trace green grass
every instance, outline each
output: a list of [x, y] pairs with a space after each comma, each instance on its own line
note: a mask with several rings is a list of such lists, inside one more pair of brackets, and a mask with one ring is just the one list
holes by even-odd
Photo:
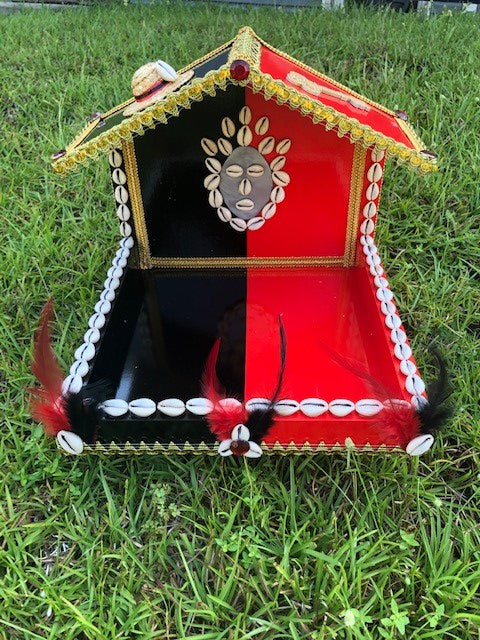
[[[2, 430], [0, 449], [0, 639], [86, 640], [183, 638], [243, 640], [359, 638], [471, 639], [480, 637], [480, 518], [478, 378], [480, 337], [479, 300], [480, 43], [478, 19], [447, 15], [425, 21], [421, 16], [363, 12], [337, 13], [228, 9], [217, 6], [172, 6], [114, 7], [0, 16], [0, 132], [1, 262], [0, 367]], [[453, 374], [458, 413], [430, 455], [420, 460], [355, 455], [265, 459], [254, 467], [208, 458], [74, 459], [61, 457], [28, 416], [24, 387], [33, 382], [28, 367], [32, 336], [42, 304], [51, 293], [57, 298], [56, 349], [66, 366], [79, 343], [117, 241], [117, 225], [105, 162], [62, 180], [48, 166], [49, 153], [64, 146], [92, 112], [111, 107], [128, 95], [130, 75], [141, 62], [160, 56], [179, 67], [231, 37], [242, 24], [251, 24], [266, 40], [392, 108], [405, 108], [427, 143], [441, 157], [442, 171], [424, 179], [392, 166], [386, 176], [379, 233], [380, 250], [422, 368], [429, 372], [425, 346], [434, 337], [441, 343]]]

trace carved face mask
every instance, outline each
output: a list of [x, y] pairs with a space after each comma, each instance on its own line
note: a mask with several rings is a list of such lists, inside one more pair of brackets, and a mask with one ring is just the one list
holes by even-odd
[[[285, 188], [291, 179], [283, 169], [292, 141], [287, 138], [276, 141], [274, 137], [266, 135], [270, 125], [268, 117], [262, 116], [253, 124], [251, 110], [246, 106], [241, 109], [239, 116], [240, 125], [239, 130], [229, 117], [223, 118], [221, 125], [223, 135], [217, 141], [205, 138], [201, 139], [201, 146], [207, 156], [205, 163], [209, 173], [204, 180], [204, 186], [209, 191], [208, 202], [216, 211], [221, 221], [229, 223], [236, 231], [256, 230], [261, 228], [267, 220], [275, 216], [277, 205], [285, 199]], [[253, 145], [254, 137], [253, 130], [258, 137], [256, 146]], [[234, 149], [233, 144], [235, 137], [238, 144]], [[222, 156], [227, 156], [222, 165]]]
[[264, 158], [258, 151], [251, 147], [237, 147], [223, 165], [220, 176], [219, 190], [223, 197], [225, 206], [235, 215], [244, 220], [248, 220], [254, 217], [259, 213], [269, 200], [273, 185], [271, 170]]

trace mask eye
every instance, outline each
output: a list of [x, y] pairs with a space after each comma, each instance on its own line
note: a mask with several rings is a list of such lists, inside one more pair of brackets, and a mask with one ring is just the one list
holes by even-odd
[[240, 165], [232, 164], [226, 170], [226, 174], [230, 177], [235, 178], [240, 177], [243, 173], [243, 169]]
[[247, 174], [251, 177], [261, 177], [264, 173], [264, 167], [258, 164], [253, 164], [247, 168]]

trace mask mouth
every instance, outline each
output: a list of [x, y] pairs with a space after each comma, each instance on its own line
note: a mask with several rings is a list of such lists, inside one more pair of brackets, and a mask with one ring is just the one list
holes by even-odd
[[243, 212], [247, 212], [251, 211], [254, 207], [254, 203], [251, 199], [245, 198], [236, 202], [235, 205], [238, 210], [239, 211]]

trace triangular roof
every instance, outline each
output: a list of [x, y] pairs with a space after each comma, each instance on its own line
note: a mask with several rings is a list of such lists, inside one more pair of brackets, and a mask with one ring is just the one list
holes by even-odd
[[[123, 117], [123, 109], [132, 102], [132, 98], [104, 114], [97, 115], [71, 143], [64, 154], [52, 160], [54, 169], [63, 173], [87, 163], [102, 153], [119, 147], [134, 136], [143, 134], [145, 130], [167, 122], [170, 117], [178, 116], [183, 108], [189, 108], [193, 102], [202, 100], [204, 95], [215, 95], [218, 89], [225, 90], [229, 84], [247, 86], [280, 104], [284, 104], [328, 129], [335, 130], [339, 136], [347, 135], [352, 143], [383, 150], [399, 162], [424, 174], [437, 168], [434, 156], [427, 151], [400, 111], [396, 113], [364, 97], [274, 48], [262, 40], [248, 27], [243, 27], [235, 38], [180, 71], [192, 69], [197, 71], [191, 81], [146, 109], [127, 118]], [[241, 59], [249, 62], [250, 72], [246, 80], [233, 80], [230, 74], [230, 62]], [[303, 88], [298, 81], [299, 77], [307, 81]], [[335, 91], [341, 98], [335, 97]]]

